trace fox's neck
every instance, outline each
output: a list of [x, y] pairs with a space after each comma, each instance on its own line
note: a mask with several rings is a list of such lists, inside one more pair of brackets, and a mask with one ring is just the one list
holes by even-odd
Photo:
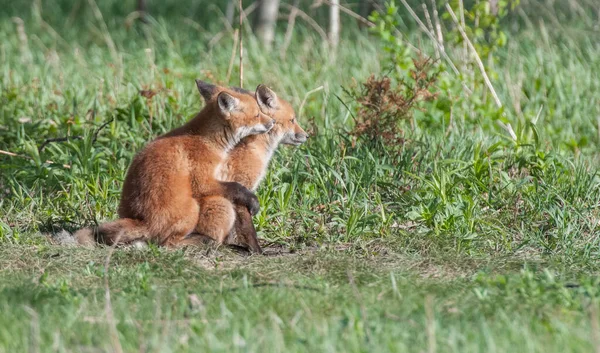
[[256, 135], [245, 137], [240, 144], [245, 144], [259, 150], [264, 151], [265, 155], [265, 160], [264, 158], [265, 165], [264, 167], [266, 168], [274, 152], [278, 146], [282, 138], [276, 134], [268, 133]]
[[239, 136], [225, 122], [217, 123], [211, 121], [207, 122], [206, 119], [202, 119], [195, 127], [196, 134], [201, 139], [225, 153], [227, 153], [240, 142]]
[[240, 142], [240, 138], [223, 118], [215, 119], [213, 118], [220, 114], [208, 106], [187, 123], [183, 126], [170, 132], [165, 136], [173, 136], [185, 134], [195, 136], [222, 153], [227, 153], [236, 145]]

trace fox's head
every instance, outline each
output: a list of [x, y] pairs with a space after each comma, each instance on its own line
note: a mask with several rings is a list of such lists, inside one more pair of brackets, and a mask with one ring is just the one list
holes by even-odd
[[[228, 125], [233, 134], [232, 139], [238, 141], [248, 136], [265, 133], [271, 130], [275, 124], [275, 120], [262, 112], [257, 102], [252, 96], [232, 90], [225, 89], [215, 93], [215, 99], [206, 101], [216, 105], [217, 109], [221, 114]], [[202, 93], [204, 85], [202, 81], [196, 80], [199, 91]]]
[[[309, 136], [299, 125], [294, 111], [290, 103], [282, 99], [278, 98], [274, 92], [266, 86], [261, 84], [257, 88], [254, 97], [261, 111], [274, 119], [275, 123], [271, 130], [267, 134], [271, 144], [276, 145], [280, 143], [297, 146], [305, 142]], [[197, 80], [198, 88], [206, 102], [210, 101], [221, 92], [226, 92], [233, 91], [248, 96], [252, 96], [251, 92], [237, 87], [229, 89], [221, 86], [212, 85], [212, 84]]]
[[308, 135], [299, 125], [294, 111], [290, 103], [282, 99], [279, 99], [273, 91], [264, 85], [258, 85], [256, 93], [256, 99], [261, 110], [275, 120], [275, 125], [268, 134], [273, 138], [280, 143], [298, 146], [307, 140]]

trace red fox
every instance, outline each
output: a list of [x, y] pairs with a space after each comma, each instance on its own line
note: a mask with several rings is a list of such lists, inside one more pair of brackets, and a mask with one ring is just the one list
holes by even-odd
[[[178, 246], [185, 236], [193, 232], [198, 222], [200, 209], [199, 202], [210, 202], [211, 198], [219, 198], [222, 212], [234, 214], [234, 205], [240, 205], [253, 214], [258, 211], [258, 200], [254, 194], [237, 182], [220, 181], [218, 176], [222, 165], [229, 151], [242, 139], [248, 136], [267, 132], [274, 126], [275, 120], [262, 113], [254, 97], [231, 90], [223, 90], [195, 117], [184, 125], [154, 140], [134, 157], [125, 179], [118, 214], [121, 219], [101, 225], [94, 230], [86, 228], [75, 233], [75, 238], [82, 244], [97, 242], [109, 245], [119, 243], [130, 243], [136, 240], [144, 240], [167, 246]], [[231, 230], [232, 225], [224, 228], [205, 229], [205, 234], [216, 240]], [[258, 97], [263, 90], [263, 86], [258, 86], [256, 93]]]
[[[237, 182], [254, 192], [263, 179], [273, 153], [280, 143], [298, 146], [307, 140], [308, 134], [299, 126], [293, 109], [289, 103], [278, 98], [276, 94], [265, 86], [259, 86], [256, 92], [256, 97], [262, 111], [275, 120], [275, 125], [268, 133], [246, 137], [230, 152], [217, 178], [224, 181]], [[221, 243], [237, 235], [238, 240], [244, 243], [254, 252], [261, 253], [261, 251], [250, 214], [246, 208], [236, 205], [236, 214], [232, 215], [229, 208], [225, 207], [227, 200], [215, 196], [199, 203], [200, 215], [196, 232], [202, 235], [206, 235], [214, 228], [225, 229], [223, 225], [229, 225], [235, 220], [235, 226], [232, 232], [221, 236], [224, 238], [214, 239]], [[210, 84], [202, 81], [197, 81], [199, 91], [207, 103], [213, 101], [220, 92], [229, 90], [227, 88]], [[251, 96], [251, 92], [238, 88], [230, 88], [238, 92]], [[189, 243], [193, 243], [194, 234], [187, 238]]]

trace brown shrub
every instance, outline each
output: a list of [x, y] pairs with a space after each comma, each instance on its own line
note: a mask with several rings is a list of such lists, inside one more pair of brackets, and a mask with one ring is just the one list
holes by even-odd
[[395, 80], [387, 76], [378, 77], [371, 75], [366, 82], [362, 83], [360, 88], [351, 93], [358, 106], [355, 119], [355, 126], [351, 134], [357, 138], [365, 138], [371, 141], [381, 140], [388, 146], [401, 146], [404, 142], [404, 133], [403, 128], [412, 117], [415, 109], [420, 109], [419, 103], [433, 100], [437, 97], [437, 93], [432, 92], [436, 82], [438, 74], [431, 59], [418, 58], [413, 60], [414, 68], [409, 71], [407, 78], [399, 78]]

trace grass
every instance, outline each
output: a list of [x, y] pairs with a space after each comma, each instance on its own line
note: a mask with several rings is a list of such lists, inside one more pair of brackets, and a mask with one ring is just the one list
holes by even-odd
[[[115, 218], [122, 182], [131, 158], [147, 141], [189, 119], [201, 106], [193, 78], [237, 85], [238, 60], [227, 77], [233, 40], [217, 19], [220, 11], [199, 1], [185, 8], [170, 0], [155, 5], [149, 27], [127, 20], [127, 7], [116, 1], [57, 1], [1, 3], [0, 20], [0, 98], [0, 149], [19, 156], [0, 155], [0, 352], [141, 351], [182, 352], [200, 349], [215, 351], [416, 351], [441, 352], [502, 351], [535, 352], [590, 351], [600, 346], [598, 323], [598, 265], [600, 225], [599, 129], [600, 49], [594, 35], [594, 17], [576, 8], [553, 8], [543, 1], [526, 0], [500, 25], [509, 37], [507, 46], [495, 48], [486, 68], [504, 107], [497, 109], [470, 56], [464, 56], [462, 43], [445, 45], [448, 53], [461, 72], [460, 78], [443, 68], [436, 84], [438, 99], [420, 105], [401, 126], [403, 143], [395, 145], [352, 134], [358, 103], [345, 93], [374, 73], [400, 78], [406, 70], [390, 70], [390, 57], [403, 51], [386, 43], [384, 36], [357, 31], [353, 22], [343, 23], [347, 31], [334, 58], [321, 44], [320, 37], [299, 21], [284, 60], [281, 51], [285, 22], [281, 22], [273, 53], [266, 53], [251, 35], [245, 36], [245, 88], [264, 82], [295, 105], [302, 125], [314, 135], [300, 149], [280, 148], [258, 193], [262, 208], [254, 221], [272, 256], [243, 256], [225, 249], [115, 249], [106, 273], [107, 248], [81, 249], [51, 244], [50, 235]], [[434, 57], [430, 40], [412, 28], [412, 19], [403, 13], [398, 28], [408, 40]], [[499, 126], [498, 120], [513, 125], [515, 139]], [[46, 139], [74, 136], [69, 141], [51, 142], [40, 149]], [[150, 100], [139, 95], [140, 89], [157, 92]], [[323, 9], [308, 9], [324, 24]], [[474, 94], [465, 94], [461, 80]]]
[[[253, 257], [240, 260], [222, 253], [121, 250], [114, 254], [110, 276], [112, 303], [116, 324], [124, 351], [192, 351], [199, 347], [212, 351], [413, 351], [415, 347], [452, 352], [466, 352], [493, 349], [499, 351], [588, 351], [592, 349], [589, 303], [597, 291], [597, 280], [589, 280], [574, 288], [568, 287], [570, 274], [555, 276], [546, 264], [534, 261], [525, 266], [513, 260], [464, 260], [411, 258], [395, 255], [371, 256], [358, 252], [340, 253], [333, 251], [304, 252], [277, 258]], [[103, 281], [104, 255], [96, 251], [63, 248], [29, 249], [10, 246], [2, 250], [2, 267], [19, 269], [19, 275], [2, 276], [2, 338], [4, 351], [60, 351], [113, 350], [105, 314]]]

